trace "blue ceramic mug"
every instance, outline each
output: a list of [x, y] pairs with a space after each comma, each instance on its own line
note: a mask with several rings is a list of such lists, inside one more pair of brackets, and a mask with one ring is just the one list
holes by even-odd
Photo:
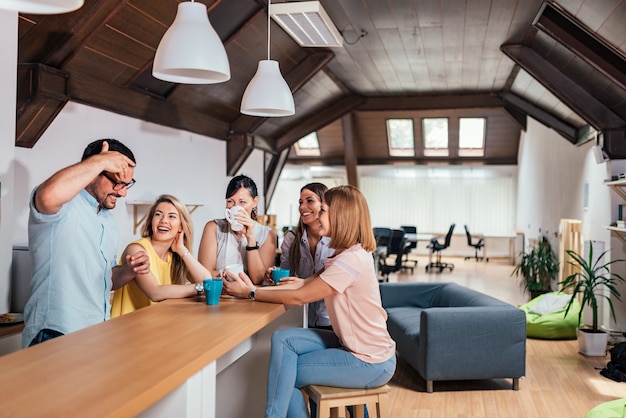
[[208, 278], [203, 281], [204, 291], [206, 297], [206, 301], [207, 305], [218, 305], [220, 298], [222, 290], [223, 283], [221, 278]]
[[272, 282], [273, 280], [275, 286], [276, 285], [281, 281], [281, 279], [289, 276], [290, 270], [281, 268], [274, 268], [271, 272]]

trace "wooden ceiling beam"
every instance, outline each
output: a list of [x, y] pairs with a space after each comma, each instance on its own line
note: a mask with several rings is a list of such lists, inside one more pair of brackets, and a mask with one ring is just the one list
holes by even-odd
[[342, 124], [344, 147], [344, 162], [347, 174], [348, 184], [359, 188], [357, 168], [357, 160], [358, 160], [355, 143], [356, 141], [354, 135], [355, 131], [354, 124], [354, 117], [352, 113], [348, 113], [342, 117]]
[[560, 71], [550, 62], [529, 47], [518, 45], [502, 45], [501, 50], [566, 105], [598, 130], [623, 126], [625, 122], [601, 102]]
[[473, 108], [494, 108], [501, 107], [505, 104], [497, 94], [486, 94], [481, 93], [477, 94], [439, 95], [403, 96], [375, 97], [368, 97], [366, 102], [357, 109], [363, 111], [383, 111], [406, 110], [425, 110], [448, 109]]
[[626, 128], [620, 128], [618, 129], [607, 129], [602, 131], [600, 135], [600, 144], [603, 150], [610, 159], [626, 159]]
[[285, 79], [291, 89], [292, 93], [296, 92], [316, 74], [326, 66], [336, 55], [331, 51], [321, 51], [319, 52], [314, 52], [310, 54], [301, 62], [285, 75]]
[[247, 158], [249, 157], [253, 150], [253, 138], [251, 135], [241, 134], [231, 136], [227, 143], [226, 157], [227, 169], [227, 176], [234, 176], [243, 165]]
[[585, 125], [577, 129], [576, 135], [577, 139], [576, 145], [580, 145], [596, 139], [598, 132], [589, 125]]
[[[409, 164], [420, 165], [439, 165], [443, 164], [456, 165], [476, 164], [483, 165], [517, 165], [517, 156], [510, 157], [460, 157], [454, 158], [414, 157], [359, 158], [357, 162], [358, 166], [367, 165], [394, 165], [398, 164], [405, 165]], [[341, 166], [345, 164], [344, 157], [337, 157], [325, 158], [322, 160], [318, 157], [316, 158], [298, 158], [289, 160], [290, 164], [298, 165], [313, 166], [321, 164], [325, 166]]]
[[348, 96], [336, 102], [332, 105], [323, 108], [313, 116], [306, 115], [295, 121], [290, 129], [276, 140], [276, 149], [280, 151], [289, 147], [298, 140], [309, 133], [316, 131], [324, 127], [354, 110], [364, 103], [366, 99], [359, 96]]
[[158, 124], [192, 132], [226, 141], [229, 137], [229, 124], [191, 108], [186, 108], [179, 104], [175, 106], [166, 101], [156, 99], [151, 96], [129, 89], [116, 86], [84, 74], [72, 74], [70, 78], [70, 100], [85, 104], [116, 113]]
[[596, 35], [574, 17], [557, 4], [550, 2], [544, 2], [533, 24], [580, 57], [590, 65], [626, 90], [626, 61], [623, 56], [601, 38]]
[[[513, 114], [508, 109], [514, 109], [513, 112], [519, 117], [519, 113], [524, 113], [532, 117], [541, 123], [556, 131], [573, 144], [577, 144], [577, 135], [576, 128], [570, 125], [548, 112], [538, 107], [513, 93], [503, 93], [502, 96], [503, 100], [508, 103], [504, 110], [509, 111], [509, 114]], [[525, 130], [525, 122], [523, 128]]]
[[505, 104], [503, 107], [504, 111], [518, 124], [523, 131], [526, 131], [527, 127], [527, 113], [515, 106], [509, 104]]
[[265, 197], [265, 212], [266, 214], [270, 204], [278, 182], [280, 174], [289, 156], [290, 149], [286, 148], [277, 155], [272, 155], [272, 156], [265, 169], [265, 187], [264, 191]]
[[[19, 39], [20, 48], [18, 60], [22, 63], [40, 62], [55, 67], [61, 68], [66, 61], [70, 58], [83, 46], [87, 39], [126, 4], [129, 0], [95, 0], [87, 3], [75, 12], [42, 17], [35, 26]], [[50, 37], [51, 33], [56, 35]]]
[[54, 119], [63, 108], [69, 99], [69, 75], [64, 71], [40, 64], [19, 64], [17, 71], [17, 83], [16, 136], [15, 145], [25, 147], [32, 148]]

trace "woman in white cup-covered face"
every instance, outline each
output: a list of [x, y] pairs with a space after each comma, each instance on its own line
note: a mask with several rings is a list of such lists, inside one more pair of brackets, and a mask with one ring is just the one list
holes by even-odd
[[[204, 228], [198, 254], [198, 259], [215, 277], [219, 276], [226, 266], [236, 264], [243, 264], [245, 272], [256, 285], [263, 282], [266, 270], [273, 265], [276, 251], [276, 234], [270, 227], [259, 224], [256, 219], [258, 200], [258, 191], [255, 182], [250, 178], [244, 175], [235, 176], [229, 183], [226, 192], [226, 211], [225, 216], [229, 216], [229, 211], [232, 219], [215, 219], [208, 222]], [[241, 208], [233, 210], [234, 206]], [[242, 229], [237, 230], [240, 224]]]

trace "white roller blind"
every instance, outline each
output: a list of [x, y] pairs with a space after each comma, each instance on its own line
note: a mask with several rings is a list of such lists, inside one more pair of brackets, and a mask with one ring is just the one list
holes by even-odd
[[468, 225], [470, 231], [487, 235], [509, 235], [514, 228], [515, 216], [515, 187], [513, 178], [410, 178], [362, 177], [360, 181], [361, 189], [368, 199], [373, 225], [395, 227], [402, 225], [416, 225], [419, 232], [446, 232], [452, 222], [457, 224], [457, 233], [461, 232], [464, 224]]

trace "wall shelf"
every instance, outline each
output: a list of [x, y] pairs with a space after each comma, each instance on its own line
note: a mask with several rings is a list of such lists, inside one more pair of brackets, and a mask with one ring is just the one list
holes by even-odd
[[[624, 200], [626, 200], [626, 179], [619, 179], [621, 180], [616, 180], [604, 183], [613, 190]], [[614, 226], [608, 226], [607, 229], [611, 231], [616, 233], [617, 237], [623, 242], [626, 243], [626, 228], [621, 228]]]
[[621, 228], [610, 226], [608, 226], [607, 229], [611, 231], [616, 233], [617, 237], [623, 242], [626, 243], [626, 228]]
[[[150, 206], [154, 204], [154, 201], [126, 201], [126, 205], [133, 207], [133, 234], [136, 234], [139, 227], [145, 220], [148, 214], [147, 210]], [[191, 215], [198, 207], [204, 206], [204, 203], [185, 203], [186, 207]], [[139, 218], [139, 209], [144, 209], [147, 211]]]
[[626, 188], [626, 179], [621, 179], [619, 180], [612, 181], [605, 183], [605, 184], [610, 187], [618, 194], [619, 194], [622, 199], [626, 200], [626, 192], [624, 188]]

